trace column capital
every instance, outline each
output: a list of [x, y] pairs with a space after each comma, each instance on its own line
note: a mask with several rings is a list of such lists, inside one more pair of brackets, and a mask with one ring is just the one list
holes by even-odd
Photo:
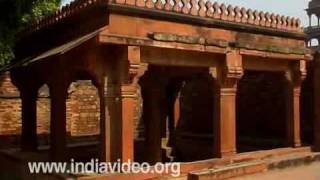
[[138, 82], [139, 80], [144, 74], [147, 70], [148, 68], [148, 64], [143, 63], [135, 64], [131, 64], [130, 62], [128, 70], [128, 76], [127, 81], [123, 82], [120, 82], [120, 84], [114, 84], [114, 87], [110, 87], [113, 89], [114, 96], [115, 95], [117, 94], [116, 88], [119, 87], [119, 93], [118, 95], [122, 97], [136, 97], [137, 95]]
[[306, 61], [302, 60], [301, 60], [297, 62], [296, 62], [291, 65], [289, 70], [286, 72], [285, 76], [288, 82], [294, 86], [294, 88], [300, 88], [302, 83], [306, 78], [307, 74]]
[[146, 63], [141, 62], [141, 48], [138, 46], [128, 46], [127, 49], [127, 56], [126, 56], [128, 63], [128, 68], [127, 73], [128, 71], [128, 77], [124, 79], [126, 79], [126, 84], [132, 84], [136, 85], [140, 78], [140, 77], [144, 75], [144, 74], [148, 69], [148, 64]]
[[126, 83], [130, 84], [137, 85], [139, 80], [145, 73], [148, 69], [148, 64], [144, 63], [136, 63], [138, 64], [133, 63], [129, 63], [129, 67], [128, 72], [129, 70], [128, 77], [129, 75], [128, 82]]
[[121, 54], [115, 58], [119, 58], [117, 65], [116, 64], [119, 73], [117, 78], [119, 78], [120, 79], [114, 81], [121, 84], [122, 85], [137, 85], [139, 80], [144, 74], [148, 69], [148, 64], [146, 63], [141, 62], [141, 48], [138, 46], [128, 46], [125, 48], [118, 49], [118, 50], [117, 54]]
[[211, 67], [209, 68], [209, 72], [212, 76], [212, 77], [216, 79], [218, 84], [221, 88], [227, 88], [236, 89], [237, 82], [241, 79], [244, 73], [242, 62], [242, 55], [241, 55], [239, 50], [237, 49], [229, 49], [226, 54], [226, 59], [224, 63], [220, 66], [216, 67]]

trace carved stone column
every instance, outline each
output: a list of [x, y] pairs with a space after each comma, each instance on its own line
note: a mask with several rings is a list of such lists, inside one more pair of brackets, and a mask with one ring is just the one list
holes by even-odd
[[51, 106], [51, 110], [50, 133], [50, 155], [52, 160], [55, 161], [65, 161], [68, 153], [67, 151], [66, 142], [66, 99], [68, 95], [67, 93], [68, 89], [68, 84], [63, 82], [59, 83], [49, 84], [50, 90]]
[[241, 78], [243, 74], [242, 61], [242, 56], [240, 55], [238, 50], [230, 50], [226, 55], [226, 59], [225, 63], [219, 67], [215, 68], [210, 68], [211, 75], [216, 79], [215, 91], [214, 118], [214, 152], [216, 156], [221, 157], [232, 155], [236, 153], [236, 101], [237, 83]]
[[138, 89], [138, 81], [147, 69], [147, 65], [140, 62], [140, 47], [129, 47], [125, 49], [117, 49], [115, 57], [116, 61], [116, 66], [105, 84], [105, 95], [106, 111], [105, 121], [103, 122], [101, 132], [104, 139], [102, 156], [103, 160], [114, 162], [120, 159], [124, 162], [129, 160], [134, 161], [134, 121], [137, 103]]
[[287, 142], [289, 146], [296, 147], [300, 147], [301, 145], [300, 134], [300, 103], [301, 85], [307, 74], [306, 67], [306, 62], [304, 61], [301, 61], [293, 63], [290, 69], [286, 74], [287, 82], [286, 104], [286, 109], [287, 115], [286, 113], [287, 121]]

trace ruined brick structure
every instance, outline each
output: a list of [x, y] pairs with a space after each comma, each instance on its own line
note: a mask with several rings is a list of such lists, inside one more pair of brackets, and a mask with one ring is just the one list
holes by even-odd
[[[79, 141], [79, 139], [86, 140], [84, 137], [92, 136], [99, 136], [99, 102], [96, 88], [92, 85], [90, 81], [78, 81], [72, 84], [69, 89], [67, 103], [67, 127], [66, 125], [70, 143]], [[6, 73], [1, 75], [0, 89], [1, 99], [0, 106], [3, 111], [0, 112], [0, 135], [2, 143], [1, 144], [1, 148], [20, 147], [21, 123], [21, 103], [20, 94], [18, 90], [11, 82], [9, 74]], [[48, 86], [43, 86], [39, 91], [37, 106], [37, 115], [38, 119], [37, 124], [37, 130], [39, 142], [39, 145], [49, 145], [50, 121], [50, 100]], [[87, 140], [91, 140], [94, 138], [87, 138]]]
[[[171, 1], [133, 0], [80, 0], [74, 2], [31, 26], [20, 34], [16, 49], [17, 58], [2, 71], [10, 71], [11, 82], [16, 86], [14, 102], [21, 105], [21, 132], [20, 153], [39, 152], [39, 132], [46, 133], [50, 127], [48, 139], [47, 159], [59, 161], [79, 155], [84, 159], [92, 157], [90, 151], [102, 161], [133, 160], [153, 163], [171, 161], [187, 162], [213, 158], [222, 158], [233, 157], [243, 152], [284, 147], [298, 148], [304, 145], [314, 145], [315, 149], [319, 148], [320, 136], [309, 129], [320, 127], [308, 117], [309, 112], [302, 109], [301, 104], [310, 102], [307, 95], [311, 86], [303, 83], [306, 78], [311, 82], [312, 76], [307, 76], [307, 70], [313, 58], [310, 50], [306, 48], [305, 40], [306, 36], [300, 26], [300, 20], [284, 16], [200, 0]], [[68, 145], [75, 143], [94, 142], [95, 150], [89, 151], [84, 144], [75, 151]], [[315, 137], [310, 141], [305, 141], [302, 137]], [[15, 131], [18, 124], [11, 120]], [[6, 109], [0, 112], [8, 113]]]

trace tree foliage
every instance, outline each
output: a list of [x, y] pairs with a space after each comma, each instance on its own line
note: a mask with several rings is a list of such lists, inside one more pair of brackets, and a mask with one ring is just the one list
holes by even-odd
[[61, 0], [0, 0], [0, 67], [14, 58], [14, 54], [11, 48], [14, 46], [16, 33], [21, 30], [27, 26], [31, 23], [51, 13], [56, 10], [60, 6]]

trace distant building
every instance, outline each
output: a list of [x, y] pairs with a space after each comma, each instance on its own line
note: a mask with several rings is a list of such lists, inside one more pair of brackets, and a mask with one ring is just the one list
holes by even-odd
[[320, 34], [320, 0], [313, 0], [309, 2], [309, 5], [307, 9], [306, 10], [309, 17], [309, 25], [306, 29], [305, 27], [305, 32], [308, 34], [306, 43], [308, 47], [314, 47], [314, 48], [319, 46]]

